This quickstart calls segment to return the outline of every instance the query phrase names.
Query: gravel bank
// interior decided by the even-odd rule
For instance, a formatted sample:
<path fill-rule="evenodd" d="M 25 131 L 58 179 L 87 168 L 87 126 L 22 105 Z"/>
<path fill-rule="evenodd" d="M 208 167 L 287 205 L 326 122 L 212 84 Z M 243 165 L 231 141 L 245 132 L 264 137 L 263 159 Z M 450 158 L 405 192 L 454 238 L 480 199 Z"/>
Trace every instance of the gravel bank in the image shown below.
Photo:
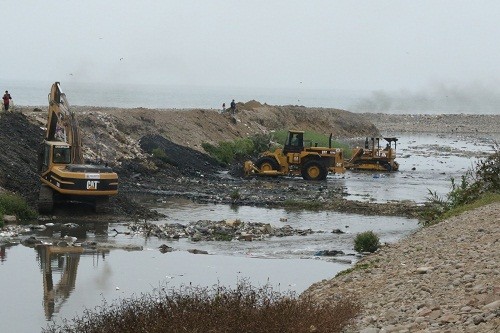
<path fill-rule="evenodd" d="M 364 116 L 372 122 L 383 134 L 415 132 L 426 133 L 435 133 L 480 134 L 489 134 L 500 133 L 500 115 L 483 115 L 461 114 L 439 114 L 435 115 L 429 114 L 409 114 L 365 113 Z"/>
<path fill-rule="evenodd" d="M 395 244 L 392 244 L 361 260 L 358 265 L 364 267 L 342 276 L 314 284 L 306 291 L 319 301 L 325 301 L 341 298 L 345 295 L 354 294 L 362 301 L 364 308 L 356 323 L 347 332 L 379 333 L 388 332 L 500 332 L 500 269 L 499 265 L 500 251 L 500 203 L 494 203 L 463 214 L 433 226 L 422 229 L 411 236 Z"/>

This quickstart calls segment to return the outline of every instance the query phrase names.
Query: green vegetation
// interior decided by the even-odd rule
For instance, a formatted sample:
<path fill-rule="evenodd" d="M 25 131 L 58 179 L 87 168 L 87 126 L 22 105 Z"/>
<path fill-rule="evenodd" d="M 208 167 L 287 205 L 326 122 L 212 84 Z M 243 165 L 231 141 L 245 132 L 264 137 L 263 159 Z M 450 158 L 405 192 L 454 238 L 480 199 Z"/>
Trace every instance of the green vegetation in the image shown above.
<path fill-rule="evenodd" d="M 230 196 L 232 201 L 236 201 L 240 199 L 241 199 L 241 195 L 238 189 L 235 189 L 231 192 Z"/>
<path fill-rule="evenodd" d="M 359 312 L 361 307 L 358 301 L 348 299 L 336 304 L 319 304 L 308 297 L 297 298 L 293 292 L 283 293 L 277 292 L 267 285 L 256 289 L 245 282 L 240 282 L 234 289 L 218 286 L 207 288 L 184 286 L 177 290 L 160 288 L 152 295 L 142 295 L 141 297 L 128 300 L 122 300 L 112 305 L 104 304 L 93 311 L 87 310 L 84 315 L 58 325 L 54 323 L 43 332 L 83 332 L 120 332 L 124 333 L 133 332 L 165 333 L 172 332 L 251 332 L 255 333 L 318 332 L 341 332 Z"/>
<path fill-rule="evenodd" d="M 368 263 L 356 263 L 354 266 L 348 269 L 338 272 L 335 277 L 343 276 L 348 274 L 354 271 L 360 270 L 364 270 L 369 268 L 372 266 Z"/>
<path fill-rule="evenodd" d="M 214 240 L 217 241 L 231 241 L 233 240 L 233 236 L 229 234 L 225 233 L 220 233 L 214 232 L 213 237 Z"/>
<path fill-rule="evenodd" d="M 154 148 L 152 151 L 152 153 L 153 157 L 158 159 L 166 163 L 172 164 L 166 153 L 163 149 L 159 148 Z"/>
<path fill-rule="evenodd" d="M 4 215 L 15 215 L 19 220 L 27 222 L 36 218 L 37 216 L 36 212 L 28 206 L 25 200 L 21 197 L 17 195 L 13 194 L 0 194 L 0 216 L 2 219 Z M 3 222 L 1 226 L 3 226 Z"/>
<path fill-rule="evenodd" d="M 371 231 L 367 231 L 357 235 L 354 241 L 354 249 L 358 252 L 374 252 L 379 248 L 380 244 L 379 238 L 376 234 Z"/>
<path fill-rule="evenodd" d="M 452 177 L 451 181 L 452 189 L 444 198 L 439 197 L 436 192 L 429 191 L 427 207 L 422 215 L 424 225 L 429 225 L 439 222 L 439 221 L 464 212 L 490 203 L 500 201 L 500 150 L 498 145 L 495 145 L 495 152 L 483 160 L 479 161 L 473 169 L 469 170 L 463 175 L 458 184 Z"/>
<path fill-rule="evenodd" d="M 235 160 L 241 160 L 250 156 L 255 156 L 268 149 L 270 137 L 269 135 L 255 135 L 248 138 L 238 139 L 234 141 L 225 141 L 221 142 L 217 145 L 213 145 L 208 143 L 202 143 L 202 148 L 212 157 L 222 164 L 227 165 L 231 163 Z"/>

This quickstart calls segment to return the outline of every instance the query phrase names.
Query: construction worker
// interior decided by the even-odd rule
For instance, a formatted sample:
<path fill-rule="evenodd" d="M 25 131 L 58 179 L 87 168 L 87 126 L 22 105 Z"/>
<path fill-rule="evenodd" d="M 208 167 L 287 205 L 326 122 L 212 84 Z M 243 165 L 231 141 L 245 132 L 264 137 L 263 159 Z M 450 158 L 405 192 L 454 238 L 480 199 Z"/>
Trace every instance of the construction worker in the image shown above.
<path fill-rule="evenodd" d="M 8 111 L 10 102 L 12 99 L 11 95 L 9 94 L 7 90 L 6 90 L 4 95 L 3 96 L 3 103 L 5 111 Z"/>

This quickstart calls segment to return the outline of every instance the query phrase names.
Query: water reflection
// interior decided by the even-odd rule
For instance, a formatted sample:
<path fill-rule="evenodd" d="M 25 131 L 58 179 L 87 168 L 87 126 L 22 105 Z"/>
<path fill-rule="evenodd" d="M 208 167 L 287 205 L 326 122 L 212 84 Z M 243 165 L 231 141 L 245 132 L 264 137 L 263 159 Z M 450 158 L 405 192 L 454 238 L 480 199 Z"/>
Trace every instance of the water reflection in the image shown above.
<path fill-rule="evenodd" d="M 60 241 L 66 237 L 75 237 L 80 242 L 86 240 L 90 231 L 94 237 L 98 235 L 107 237 L 108 223 L 85 223 L 75 224 L 70 228 L 48 228 L 37 233 L 37 237 L 44 240 L 44 244 L 37 244 L 34 248 L 37 254 L 37 261 L 42 274 L 43 304 L 44 312 L 46 320 L 52 320 L 54 313 L 58 313 L 64 304 L 70 296 L 76 285 L 77 274 L 81 256 L 93 256 L 92 262 L 94 267 L 98 265 L 101 257 L 103 261 L 110 250 L 100 250 L 82 247 L 83 246 L 69 246 L 64 240 Z M 59 276 L 59 278 L 54 278 L 54 275 Z"/>

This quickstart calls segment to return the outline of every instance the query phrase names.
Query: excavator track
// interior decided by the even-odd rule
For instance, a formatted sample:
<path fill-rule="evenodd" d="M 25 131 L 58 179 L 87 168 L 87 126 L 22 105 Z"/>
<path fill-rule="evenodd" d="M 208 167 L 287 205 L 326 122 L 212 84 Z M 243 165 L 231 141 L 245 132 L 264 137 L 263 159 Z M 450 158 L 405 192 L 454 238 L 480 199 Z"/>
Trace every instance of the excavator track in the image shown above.
<path fill-rule="evenodd" d="M 52 212 L 53 211 L 54 201 L 54 194 L 52 189 L 48 186 L 44 184 L 42 184 L 40 189 L 38 203 L 38 209 L 39 213 L 44 214 L 48 214 Z"/>
<path fill-rule="evenodd" d="M 109 202 L 109 197 L 107 196 L 101 196 L 103 197 L 99 197 L 95 198 L 94 205 L 94 211 L 97 213 L 106 213 Z"/>

